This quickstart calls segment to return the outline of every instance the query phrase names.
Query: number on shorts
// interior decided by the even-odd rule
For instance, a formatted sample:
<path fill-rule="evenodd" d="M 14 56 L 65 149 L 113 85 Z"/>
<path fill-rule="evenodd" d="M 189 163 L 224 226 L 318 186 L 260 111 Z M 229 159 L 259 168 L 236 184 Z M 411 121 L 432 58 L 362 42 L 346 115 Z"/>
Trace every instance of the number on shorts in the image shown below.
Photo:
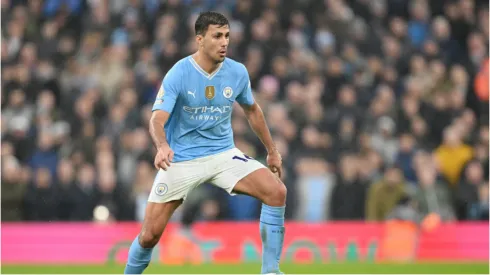
<path fill-rule="evenodd" d="M 243 158 L 238 156 L 234 156 L 232 159 L 236 159 L 240 160 L 244 162 L 248 162 L 248 160 L 254 159 L 244 154 L 243 156 L 246 158 Z"/>

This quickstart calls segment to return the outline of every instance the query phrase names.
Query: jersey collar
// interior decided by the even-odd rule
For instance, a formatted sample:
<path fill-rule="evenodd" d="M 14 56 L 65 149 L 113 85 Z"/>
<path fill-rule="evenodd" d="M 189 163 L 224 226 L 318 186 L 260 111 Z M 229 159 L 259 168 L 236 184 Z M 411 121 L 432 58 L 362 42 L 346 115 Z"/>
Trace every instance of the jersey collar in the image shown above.
<path fill-rule="evenodd" d="M 195 69 L 208 79 L 212 79 L 220 70 L 224 62 L 221 62 L 216 70 L 210 74 L 208 73 L 199 66 L 192 56 L 190 56 L 189 59 L 190 63 L 192 64 Z"/>

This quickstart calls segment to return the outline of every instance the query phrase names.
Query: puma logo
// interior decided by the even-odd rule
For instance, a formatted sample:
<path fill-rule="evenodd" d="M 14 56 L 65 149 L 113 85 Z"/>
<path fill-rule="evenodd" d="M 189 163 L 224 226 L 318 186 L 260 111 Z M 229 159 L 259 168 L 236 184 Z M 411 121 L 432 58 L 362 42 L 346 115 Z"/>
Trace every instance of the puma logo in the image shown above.
<path fill-rule="evenodd" d="M 187 93 L 191 95 L 195 98 L 195 92 L 187 91 Z"/>

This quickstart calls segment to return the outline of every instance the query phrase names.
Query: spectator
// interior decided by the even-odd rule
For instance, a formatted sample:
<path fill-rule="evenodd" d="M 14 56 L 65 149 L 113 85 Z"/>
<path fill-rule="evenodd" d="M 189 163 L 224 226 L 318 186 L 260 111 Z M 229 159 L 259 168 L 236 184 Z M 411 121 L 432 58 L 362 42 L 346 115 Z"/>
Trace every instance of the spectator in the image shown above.
<path fill-rule="evenodd" d="M 3 126 L 5 137 L 10 138 L 15 148 L 16 157 L 21 161 L 25 162 L 29 159 L 32 153 L 32 143 L 30 135 L 30 130 L 32 126 L 34 111 L 31 105 L 26 100 L 26 96 L 24 90 L 20 89 L 16 89 L 8 93 L 7 91 L 8 99 L 8 104 L 2 112 L 2 121 L 5 126 Z"/>
<path fill-rule="evenodd" d="M 444 131 L 444 137 L 443 144 L 440 145 L 435 152 L 437 160 L 442 174 L 450 184 L 452 188 L 457 184 L 460 178 L 461 173 L 466 162 L 471 159 L 473 155 L 473 151 L 471 147 L 463 143 L 461 139 L 462 138 L 455 128 L 449 128 Z"/>
<path fill-rule="evenodd" d="M 483 168 L 480 162 L 476 160 L 473 160 L 469 162 L 464 171 L 464 175 L 455 192 L 455 201 L 456 213 L 459 220 L 469 220 L 470 211 L 474 204 L 478 203 L 480 199 L 480 186 L 484 184 L 483 172 Z"/>
<path fill-rule="evenodd" d="M 56 220 L 57 212 L 56 210 L 59 203 L 59 197 L 56 191 L 57 191 L 53 183 L 52 178 L 51 171 L 46 168 L 38 168 L 35 170 L 35 176 L 32 187 L 27 191 L 26 198 L 26 219 L 34 221 L 52 221 Z"/>
<path fill-rule="evenodd" d="M 296 163 L 296 172 L 298 175 L 297 186 L 297 193 L 299 204 L 297 205 L 295 217 L 296 220 L 308 221 L 312 222 L 315 221 L 328 220 L 329 218 L 330 208 L 329 210 L 332 189 L 334 184 L 334 179 L 329 167 L 326 162 L 318 158 L 303 158 Z"/>
<path fill-rule="evenodd" d="M 441 217 L 442 220 L 447 221 L 455 220 L 455 214 L 451 202 L 451 196 L 447 184 L 438 180 L 437 177 L 437 172 L 433 164 L 429 162 L 417 167 L 417 177 L 419 181 L 418 187 L 415 196 L 419 212 L 423 218 L 429 214 L 436 214 Z"/>
<path fill-rule="evenodd" d="M 336 132 L 338 133 L 337 137 L 334 143 L 334 147 L 336 148 L 337 154 L 347 151 L 356 150 L 358 146 L 358 136 L 356 130 L 356 122 L 354 118 L 346 116 L 342 118 L 339 124 L 338 128 Z"/>
<path fill-rule="evenodd" d="M 33 170 L 40 168 L 47 168 L 53 178 L 56 174 L 56 170 L 58 162 L 58 158 L 54 142 L 53 136 L 50 134 L 45 132 L 41 132 L 38 138 L 38 143 L 37 149 L 31 158 L 30 165 Z"/>
<path fill-rule="evenodd" d="M 2 182 L 1 186 L 2 198 L 2 204 L 1 202 L 2 209 L 1 213 L 2 217 L 2 221 L 20 221 L 24 219 L 24 199 L 26 192 L 27 183 L 22 182 L 21 168 L 18 161 L 12 155 L 8 156 L 2 157 Z M 2 153 L 6 150 L 5 146 L 2 146 Z"/>
<path fill-rule="evenodd" d="M 394 136 L 395 129 L 395 125 L 394 121 L 390 118 L 385 116 L 386 117 L 381 117 L 378 121 L 377 129 L 371 138 L 372 147 L 383 157 L 384 162 L 388 165 L 394 165 L 395 161 L 399 148 L 398 140 Z"/>
<path fill-rule="evenodd" d="M 19 131 L 26 132 L 30 128 L 32 120 L 34 113 L 32 106 L 26 102 L 26 96 L 24 91 L 20 89 L 17 89 L 12 91 L 9 95 L 9 103 L 7 108 L 2 112 L 5 119 L 8 123 L 7 130 L 14 132 Z"/>
<path fill-rule="evenodd" d="M 365 155 L 361 155 L 359 159 L 358 174 L 358 178 L 367 188 L 373 183 L 377 182 L 382 179 L 383 175 L 384 164 L 382 159 L 380 155 L 376 152 L 372 150 L 373 151 L 368 151 Z"/>
<path fill-rule="evenodd" d="M 57 169 L 57 179 L 56 183 L 57 191 L 59 198 L 59 204 L 57 208 L 57 219 L 62 221 L 66 221 L 70 220 L 74 207 L 73 201 L 74 199 L 74 187 L 75 173 L 74 168 L 72 162 L 68 159 L 62 159 L 59 163 Z"/>
<path fill-rule="evenodd" d="M 83 164 L 78 171 L 77 178 L 75 184 L 73 200 L 74 208 L 73 212 L 71 214 L 71 220 L 80 221 L 89 221 L 93 219 L 93 211 L 96 205 L 97 201 L 96 184 L 95 180 L 96 180 L 95 170 L 93 166 L 89 164 Z"/>
<path fill-rule="evenodd" d="M 426 1 L 420 0 L 410 2 L 409 11 L 411 19 L 408 25 L 408 30 L 411 40 L 412 44 L 416 47 L 420 47 L 423 41 L 425 40 L 429 33 L 429 24 L 428 24 L 430 12 L 429 7 Z"/>
<path fill-rule="evenodd" d="M 468 216 L 471 220 L 489 221 L 489 194 L 488 196 L 489 191 L 488 182 L 486 182 L 486 183 L 479 186 L 478 195 L 478 201 L 474 202 L 470 204 L 470 210 Z"/>
<path fill-rule="evenodd" d="M 408 183 L 415 184 L 416 182 L 416 178 L 415 171 L 412 165 L 414 156 L 416 151 L 414 138 L 410 133 L 405 133 L 401 135 L 399 140 L 400 144 L 400 149 L 397 155 L 396 160 L 396 165 L 400 167 L 403 172 L 404 176 Z"/>
<path fill-rule="evenodd" d="M 341 158 L 339 170 L 334 188 L 333 188 L 330 201 L 330 212 L 331 210 L 330 218 L 333 220 L 363 220 L 365 212 L 364 206 L 364 202 L 366 198 L 366 192 L 367 186 L 362 183 L 358 178 L 358 174 L 357 172 L 360 168 L 361 162 L 352 155 L 347 155 Z"/>
<path fill-rule="evenodd" d="M 97 188 L 94 192 L 97 206 L 105 206 L 109 211 L 109 215 L 108 220 L 134 220 L 134 209 L 132 201 L 129 199 L 129 195 L 124 186 L 117 182 L 116 173 L 112 170 L 102 170 L 98 172 Z"/>
<path fill-rule="evenodd" d="M 370 221 L 382 221 L 386 219 L 401 198 L 406 195 L 404 179 L 400 169 L 396 167 L 389 167 L 386 171 L 382 180 L 371 185 L 368 192 L 366 203 L 366 219 Z"/>

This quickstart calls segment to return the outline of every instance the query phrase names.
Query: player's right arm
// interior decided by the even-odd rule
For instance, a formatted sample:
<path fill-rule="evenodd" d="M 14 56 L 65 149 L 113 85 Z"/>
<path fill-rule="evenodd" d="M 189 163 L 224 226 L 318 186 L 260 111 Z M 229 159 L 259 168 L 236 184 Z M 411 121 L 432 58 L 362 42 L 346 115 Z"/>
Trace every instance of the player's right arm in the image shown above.
<path fill-rule="evenodd" d="M 161 110 L 153 111 L 150 121 L 149 126 L 149 131 L 154 144 L 157 149 L 157 153 L 154 162 L 155 168 L 160 169 L 167 170 L 167 167 L 169 167 L 172 160 L 174 154 L 167 141 L 166 136 L 164 129 L 164 126 L 170 116 L 170 113 Z"/>
<path fill-rule="evenodd" d="M 152 109 L 153 113 L 150 119 L 149 128 L 150 135 L 157 150 L 157 153 L 155 157 L 154 164 L 157 169 L 167 170 L 173 159 L 174 153 L 168 142 L 164 128 L 172 112 L 178 97 L 180 89 L 180 83 L 181 79 L 179 76 L 179 72 L 175 65 L 167 74 L 165 77 L 157 95 L 155 102 Z"/>

